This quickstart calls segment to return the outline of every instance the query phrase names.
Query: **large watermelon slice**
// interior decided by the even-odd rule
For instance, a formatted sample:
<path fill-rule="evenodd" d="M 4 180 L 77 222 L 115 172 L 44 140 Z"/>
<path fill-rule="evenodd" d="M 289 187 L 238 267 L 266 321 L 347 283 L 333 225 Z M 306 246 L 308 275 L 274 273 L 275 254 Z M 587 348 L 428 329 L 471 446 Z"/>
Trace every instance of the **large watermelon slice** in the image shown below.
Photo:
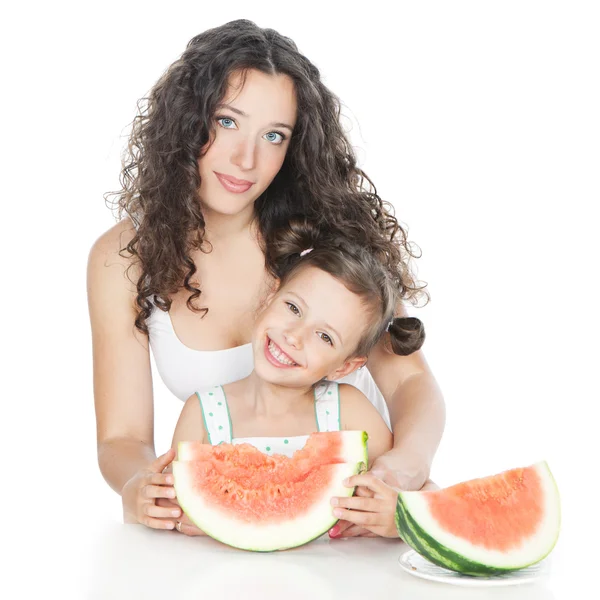
<path fill-rule="evenodd" d="M 548 555 L 555 546 L 560 531 L 560 503 L 557 487 L 546 462 L 542 461 L 529 467 L 512 469 L 493 476 L 470 480 L 441 490 L 418 492 L 400 492 L 397 500 L 396 523 L 400 537 L 421 555 L 439 566 L 469 575 L 484 576 L 499 574 L 524 568 L 540 561 Z"/>
<path fill-rule="evenodd" d="M 177 460 L 173 462 L 174 486 L 179 504 L 189 519 L 210 536 L 228 545 L 247 550 L 271 551 L 295 547 L 307 543 L 328 531 L 338 520 L 333 516 L 330 501 L 333 496 L 351 496 L 354 490 L 343 485 L 344 479 L 365 470 L 367 465 L 367 433 L 362 431 L 315 432 L 308 437 L 306 444 L 291 457 L 280 455 L 269 456 L 248 443 L 234 445 L 223 443 L 216 446 L 194 442 L 179 442 Z"/>

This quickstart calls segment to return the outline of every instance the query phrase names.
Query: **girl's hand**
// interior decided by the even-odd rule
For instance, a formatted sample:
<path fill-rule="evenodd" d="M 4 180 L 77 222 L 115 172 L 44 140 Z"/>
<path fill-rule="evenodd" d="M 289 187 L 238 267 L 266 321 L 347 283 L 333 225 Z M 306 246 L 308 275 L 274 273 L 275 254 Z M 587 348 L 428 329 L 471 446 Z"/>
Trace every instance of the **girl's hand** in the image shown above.
<path fill-rule="evenodd" d="M 139 523 L 155 529 L 175 529 L 176 519 L 180 519 L 182 512 L 178 505 L 158 505 L 157 500 L 162 499 L 171 500 L 175 499 L 175 491 L 173 487 L 173 474 L 163 472 L 175 458 L 175 449 L 170 450 L 152 462 L 149 466 L 135 474 L 124 486 L 122 492 L 123 515 L 125 523 Z"/>
<path fill-rule="evenodd" d="M 333 514 L 340 519 L 356 527 L 346 526 L 346 523 L 338 524 L 330 530 L 330 537 L 351 537 L 359 535 L 366 536 L 399 537 L 395 523 L 395 514 L 398 491 L 370 473 L 353 476 L 345 480 L 343 484 L 350 488 L 356 486 L 356 495 L 350 498 L 342 497 L 332 497 Z"/>

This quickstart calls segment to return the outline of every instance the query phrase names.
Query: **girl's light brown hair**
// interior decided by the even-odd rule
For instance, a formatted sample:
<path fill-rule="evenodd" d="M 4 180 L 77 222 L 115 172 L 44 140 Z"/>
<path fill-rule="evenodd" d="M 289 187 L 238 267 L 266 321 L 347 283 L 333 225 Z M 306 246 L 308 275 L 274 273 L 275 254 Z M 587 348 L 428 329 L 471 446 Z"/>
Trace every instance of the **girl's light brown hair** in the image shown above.
<path fill-rule="evenodd" d="M 342 232 L 316 226 L 305 220 L 292 220 L 287 228 L 279 229 L 270 247 L 269 256 L 276 266 L 281 287 L 302 270 L 311 267 L 315 267 L 331 275 L 344 284 L 348 290 L 358 295 L 363 301 L 367 318 L 359 343 L 352 356 L 366 356 L 387 331 L 393 352 L 400 355 L 408 355 L 420 349 L 425 339 L 425 331 L 421 321 L 413 317 L 394 317 L 394 313 L 402 299 L 402 286 L 398 283 L 402 278 L 401 268 L 391 268 L 387 261 L 381 261 L 374 249 L 364 240 L 351 239 Z"/>

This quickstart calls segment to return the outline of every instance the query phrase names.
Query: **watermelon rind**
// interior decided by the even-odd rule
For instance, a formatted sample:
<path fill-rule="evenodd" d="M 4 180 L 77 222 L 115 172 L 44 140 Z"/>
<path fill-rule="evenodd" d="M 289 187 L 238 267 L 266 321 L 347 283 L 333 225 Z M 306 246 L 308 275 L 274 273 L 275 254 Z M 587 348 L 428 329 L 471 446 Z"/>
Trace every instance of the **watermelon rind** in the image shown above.
<path fill-rule="evenodd" d="M 542 493 L 544 504 L 544 518 L 536 533 L 523 542 L 520 547 L 506 552 L 494 550 L 473 544 L 448 532 L 431 516 L 425 496 L 426 492 L 400 492 L 397 499 L 396 526 L 400 537 L 420 555 L 441 567 L 467 575 L 478 576 L 496 575 L 522 569 L 537 563 L 544 559 L 553 549 L 557 541 L 561 525 L 560 502 L 557 486 L 546 462 L 542 461 L 532 465 L 538 474 L 542 483 Z"/>
<path fill-rule="evenodd" d="M 260 552 L 268 552 L 287 549 L 303 545 L 319 537 L 328 531 L 339 520 L 332 515 L 331 497 L 351 497 L 355 488 L 343 486 L 344 478 L 366 471 L 366 462 L 333 464 L 331 484 L 321 490 L 321 499 L 314 503 L 308 512 L 274 524 L 256 524 L 235 519 L 224 513 L 217 507 L 204 501 L 203 497 L 194 492 L 193 471 L 188 465 L 193 464 L 175 460 L 172 464 L 178 501 L 182 509 L 191 521 L 209 536 L 230 546 L 245 550 Z"/>

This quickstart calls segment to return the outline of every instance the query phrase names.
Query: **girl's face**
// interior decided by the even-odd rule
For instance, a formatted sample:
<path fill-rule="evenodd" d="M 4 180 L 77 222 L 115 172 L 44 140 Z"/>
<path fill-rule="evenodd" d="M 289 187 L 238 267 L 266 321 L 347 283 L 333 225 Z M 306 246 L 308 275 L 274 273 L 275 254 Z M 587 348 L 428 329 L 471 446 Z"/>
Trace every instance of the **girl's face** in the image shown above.
<path fill-rule="evenodd" d="M 216 133 L 207 151 L 198 161 L 201 184 L 199 193 L 204 213 L 214 213 L 224 215 L 237 215 L 246 211 L 251 216 L 254 202 L 270 184 L 282 166 L 296 120 L 296 99 L 293 81 L 286 75 L 268 75 L 256 70 L 249 70 L 243 85 L 241 75 L 237 73 L 231 76 L 227 94 L 214 115 Z"/>
<path fill-rule="evenodd" d="M 255 371 L 261 379 L 287 387 L 300 387 L 309 386 L 326 377 L 332 380 L 338 379 L 348 374 L 366 362 L 364 357 L 348 358 L 356 349 L 366 325 L 367 310 L 359 296 L 351 292 L 337 279 L 315 267 L 304 268 L 282 287 L 268 302 L 267 306 L 257 319 L 253 333 L 253 346 Z"/>

